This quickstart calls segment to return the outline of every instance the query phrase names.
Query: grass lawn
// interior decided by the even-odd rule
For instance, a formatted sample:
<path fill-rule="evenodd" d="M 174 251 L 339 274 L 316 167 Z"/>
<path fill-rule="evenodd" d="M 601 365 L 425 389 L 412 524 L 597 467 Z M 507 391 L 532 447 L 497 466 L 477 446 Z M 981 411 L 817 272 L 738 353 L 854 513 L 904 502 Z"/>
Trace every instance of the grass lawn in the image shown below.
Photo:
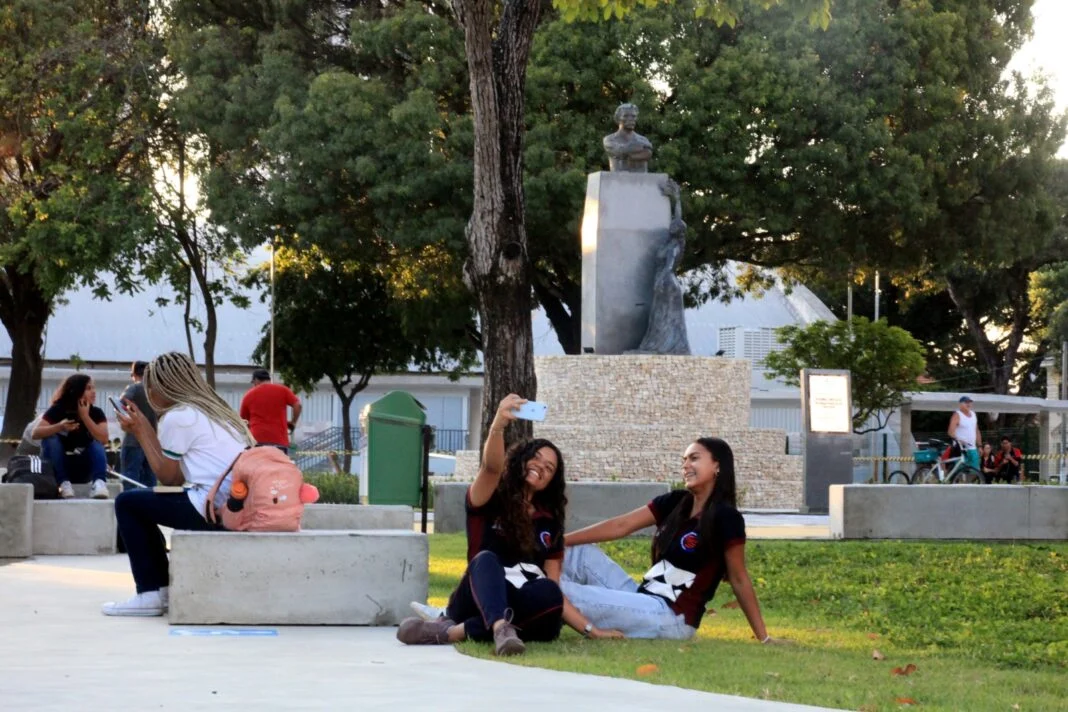
<path fill-rule="evenodd" d="M 1068 710 L 1068 544 L 751 541 L 747 546 L 748 565 L 770 633 L 796 641 L 792 647 L 761 646 L 754 641 L 742 611 L 727 605 L 733 597 L 729 584 L 722 584 L 694 641 L 586 641 L 567 627 L 559 642 L 529 645 L 527 655 L 508 661 L 516 664 L 634 679 L 731 694 L 856 710 L 895 710 L 915 706 L 933 710 Z M 465 542 L 463 534 L 430 536 L 430 602 L 442 606 L 465 569 Z M 636 578 L 648 567 L 648 539 L 609 543 L 604 548 Z M 468 642 L 459 647 L 465 654 L 492 658 L 489 647 Z M 893 672 L 912 664 L 916 669 L 906 676 Z M 873 659 L 874 650 L 886 657 L 881 662 Z"/>

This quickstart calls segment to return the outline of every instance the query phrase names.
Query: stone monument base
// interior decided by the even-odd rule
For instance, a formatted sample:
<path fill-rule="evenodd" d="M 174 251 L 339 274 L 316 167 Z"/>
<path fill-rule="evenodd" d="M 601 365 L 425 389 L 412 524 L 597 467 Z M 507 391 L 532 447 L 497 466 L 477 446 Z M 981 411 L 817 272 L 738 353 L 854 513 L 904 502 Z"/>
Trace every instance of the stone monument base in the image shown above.
<path fill-rule="evenodd" d="M 567 478 L 572 481 L 628 481 L 681 482 L 681 457 L 687 446 L 699 437 L 716 436 L 730 444 L 735 456 L 737 484 L 741 507 L 799 509 L 802 496 L 802 457 L 786 455 L 786 437 L 783 431 L 749 428 L 751 363 L 743 360 L 688 356 L 584 356 L 539 357 L 535 359 L 539 388 L 538 400 L 548 404 L 547 421 L 534 424 L 534 435 L 552 440 L 564 454 Z M 472 479 L 477 473 L 479 454 L 473 451 L 457 452 L 456 479 Z"/>

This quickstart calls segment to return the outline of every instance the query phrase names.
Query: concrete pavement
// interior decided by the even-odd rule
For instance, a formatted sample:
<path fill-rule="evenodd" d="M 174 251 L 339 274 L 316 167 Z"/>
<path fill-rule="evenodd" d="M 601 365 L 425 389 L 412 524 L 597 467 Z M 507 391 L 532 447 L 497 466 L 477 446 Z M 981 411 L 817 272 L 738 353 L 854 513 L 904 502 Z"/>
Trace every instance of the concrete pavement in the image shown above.
<path fill-rule="evenodd" d="M 632 681 L 535 669 L 465 657 L 449 647 L 404 647 L 395 640 L 393 628 L 298 627 L 241 629 L 233 628 L 169 627 L 164 619 L 107 618 L 99 613 L 101 602 L 129 596 L 134 591 L 125 556 L 43 557 L 0 565 L 0 708 L 3 712 L 193 710 L 230 711 L 243 710 L 433 710 L 441 712 L 501 709 L 517 712 L 528 710 L 683 709 L 715 709 L 724 712 L 800 712 L 817 708 L 711 694 Z M 247 635 L 252 631 L 265 631 L 274 635 Z"/>

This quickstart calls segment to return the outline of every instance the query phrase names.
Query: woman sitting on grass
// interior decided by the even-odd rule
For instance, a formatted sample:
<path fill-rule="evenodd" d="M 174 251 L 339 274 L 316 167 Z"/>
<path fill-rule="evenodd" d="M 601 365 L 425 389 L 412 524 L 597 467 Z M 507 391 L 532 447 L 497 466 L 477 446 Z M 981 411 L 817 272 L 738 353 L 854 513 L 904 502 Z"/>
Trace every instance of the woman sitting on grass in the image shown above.
<path fill-rule="evenodd" d="M 745 524 L 736 507 L 736 490 L 733 454 L 728 444 L 719 438 L 701 438 L 686 448 L 682 469 L 685 488 L 655 498 L 646 506 L 567 535 L 562 590 L 573 604 L 598 627 L 618 629 L 627 638 L 691 639 L 721 579 L 727 577 L 757 639 L 764 643 L 776 642 L 767 633 L 745 563 Z M 640 585 L 593 543 L 621 538 L 655 524 L 657 528 L 652 544 L 652 564 Z"/>
<path fill-rule="evenodd" d="M 405 644 L 448 644 L 468 639 L 494 642 L 496 655 L 515 655 L 525 651 L 524 641 L 551 641 L 558 637 L 563 619 L 578 630 L 603 636 L 614 634 L 597 630 L 565 602 L 559 584 L 563 554 L 563 528 L 566 503 L 563 459 L 558 449 L 548 440 L 538 439 L 517 443 L 506 455 L 503 434 L 507 425 L 517 419 L 514 410 L 527 401 L 514 394 L 502 399 L 484 447 L 481 467 L 466 496 L 466 521 L 469 564 L 442 617 L 430 620 L 413 617 L 401 622 L 396 638 Z"/>
<path fill-rule="evenodd" d="M 149 403 L 159 416 L 158 432 L 132 401 L 123 400 L 128 413 L 118 415 L 122 429 L 136 437 L 152 470 L 162 485 L 191 485 L 184 492 L 158 493 L 148 487 L 126 491 L 117 497 L 115 507 L 118 529 L 128 554 L 137 594 L 126 602 L 104 604 L 103 614 L 113 616 L 160 616 L 168 607 L 169 565 L 164 538 L 159 526 L 188 530 L 212 530 L 220 528 L 208 521 L 207 510 L 208 493 L 219 477 L 253 441 L 248 429 L 235 411 L 206 383 L 194 361 L 184 353 L 172 352 L 157 357 L 145 369 L 143 381 Z M 227 477 L 213 499 L 217 510 L 224 506 L 232 484 Z"/>

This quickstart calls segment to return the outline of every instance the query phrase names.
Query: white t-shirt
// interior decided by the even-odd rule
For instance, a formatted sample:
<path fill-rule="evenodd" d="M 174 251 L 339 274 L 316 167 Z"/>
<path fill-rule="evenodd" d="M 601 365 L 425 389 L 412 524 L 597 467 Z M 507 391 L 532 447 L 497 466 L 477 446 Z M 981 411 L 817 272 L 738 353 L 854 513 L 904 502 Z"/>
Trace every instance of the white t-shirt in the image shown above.
<path fill-rule="evenodd" d="M 159 422 L 158 437 L 165 456 L 179 462 L 186 483 L 193 486 L 187 492 L 190 501 L 200 514 L 207 519 L 206 508 L 208 492 L 247 445 L 228 428 L 223 427 L 209 419 L 203 412 L 186 405 L 180 405 L 164 414 Z M 215 505 L 218 509 L 224 506 L 230 490 L 230 479 L 222 483 L 215 499 Z"/>

